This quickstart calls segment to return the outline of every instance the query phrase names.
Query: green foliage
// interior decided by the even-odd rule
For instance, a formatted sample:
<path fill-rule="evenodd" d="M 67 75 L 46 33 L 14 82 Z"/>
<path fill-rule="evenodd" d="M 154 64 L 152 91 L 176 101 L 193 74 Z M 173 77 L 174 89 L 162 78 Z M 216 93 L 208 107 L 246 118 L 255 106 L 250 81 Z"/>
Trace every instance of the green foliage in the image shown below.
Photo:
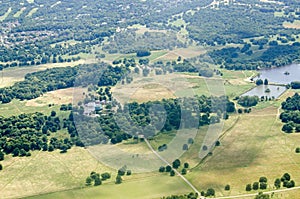
<path fill-rule="evenodd" d="M 189 168 L 189 163 L 185 162 L 184 164 L 184 168 L 187 168 L 185 169 Z"/>
<path fill-rule="evenodd" d="M 268 199 L 271 197 L 267 194 L 262 193 L 264 192 L 259 192 L 259 193 L 256 197 L 255 195 L 255 199 Z"/>
<path fill-rule="evenodd" d="M 186 175 L 187 173 L 187 171 L 184 167 L 181 171 L 182 176 L 183 175 Z"/>
<path fill-rule="evenodd" d="M 252 189 L 252 188 L 251 184 L 247 184 L 246 187 L 246 191 L 251 191 Z"/>
<path fill-rule="evenodd" d="M 127 170 L 126 173 L 127 177 L 128 176 L 132 174 L 132 171 L 131 170 Z"/>
<path fill-rule="evenodd" d="M 259 101 L 259 98 L 256 96 L 241 96 L 238 101 L 238 105 L 239 104 L 245 107 L 249 107 L 256 106 Z"/>
<path fill-rule="evenodd" d="M 165 173 L 166 168 L 163 166 L 162 165 L 159 169 L 159 172 L 163 173 L 164 171 Z"/>
<path fill-rule="evenodd" d="M 262 85 L 263 84 L 263 80 L 261 79 L 257 79 L 259 80 L 255 80 L 257 81 L 255 82 L 257 86 Z"/>
<path fill-rule="evenodd" d="M 117 184 L 121 184 L 123 180 L 121 176 L 119 175 L 117 175 L 115 183 Z"/>
<path fill-rule="evenodd" d="M 170 172 L 170 176 L 175 176 L 175 171 L 172 169 Z"/>
<path fill-rule="evenodd" d="M 0 161 L 4 160 L 4 154 L 0 149 Z"/>
<path fill-rule="evenodd" d="M 166 168 L 167 169 L 164 171 L 169 172 L 172 170 L 172 167 L 169 165 L 167 165 Z"/>
<path fill-rule="evenodd" d="M 90 176 L 86 178 L 86 186 L 90 186 L 92 183 L 93 180 Z"/>
<path fill-rule="evenodd" d="M 231 186 L 227 184 L 224 189 L 225 191 L 229 191 L 231 187 L 229 187 Z"/>
<path fill-rule="evenodd" d="M 253 190 L 258 190 L 259 188 L 259 182 L 254 182 L 252 186 Z"/>
<path fill-rule="evenodd" d="M 68 128 L 73 122 L 66 118 L 61 118 L 57 116 L 46 116 L 41 113 L 33 113 L 29 114 L 22 114 L 18 116 L 14 116 L 7 118 L 0 117 L 0 151 L 3 150 L 0 154 L 2 160 L 4 156 L 3 152 L 7 154 L 13 154 L 13 156 L 30 156 L 29 150 L 47 150 L 51 151 L 55 149 L 59 149 L 65 152 L 73 146 L 75 142 L 78 138 L 76 133 L 70 138 L 58 138 L 52 135 L 51 134 L 63 128 Z M 46 128 L 50 130 L 45 132 L 42 130 Z M 63 126 L 61 120 L 63 119 L 65 124 Z"/>
<path fill-rule="evenodd" d="M 94 180 L 94 186 L 98 186 L 102 184 L 102 182 L 100 178 L 101 177 L 96 177 Z"/>
<path fill-rule="evenodd" d="M 215 190 L 212 188 L 208 188 L 205 194 L 206 197 L 213 196 L 215 196 Z"/>
<path fill-rule="evenodd" d="M 182 162 L 178 159 L 177 158 L 174 162 L 173 160 L 172 167 L 176 169 L 180 167 L 181 163 Z"/>
<path fill-rule="evenodd" d="M 259 179 L 259 183 L 260 182 L 268 183 L 266 182 L 268 181 L 266 177 L 260 177 Z"/>
<path fill-rule="evenodd" d="M 160 198 L 163 199 L 196 199 L 198 198 L 198 194 L 196 193 L 188 193 L 190 194 L 182 195 L 174 195 Z"/>
<path fill-rule="evenodd" d="M 132 29 L 127 29 L 127 30 L 120 32 L 115 33 L 113 38 L 108 44 L 103 46 L 103 50 L 111 54 L 116 53 L 124 53 L 122 54 L 135 53 L 139 57 L 149 56 L 151 54 L 148 50 L 156 50 L 171 49 L 175 47 L 185 47 L 185 45 L 177 39 L 175 32 L 165 32 L 167 33 L 159 32 L 146 32 L 141 35 L 136 33 L 136 31 Z"/>
<path fill-rule="evenodd" d="M 106 172 L 104 173 L 102 173 L 101 176 L 101 180 L 105 181 L 106 180 L 111 178 L 111 177 L 110 173 Z"/>
<path fill-rule="evenodd" d="M 1 163 L 0 166 L 0 171 L 3 170 L 3 167 Z"/>
<path fill-rule="evenodd" d="M 299 105 L 300 101 L 300 97 L 298 93 L 297 92 L 294 96 L 290 97 L 287 98 L 285 102 L 282 102 L 282 108 L 285 111 L 280 114 L 280 118 L 283 123 L 285 123 L 282 128 L 282 132 L 283 131 L 287 133 L 292 133 L 295 127 L 297 133 L 300 129 L 300 109 Z"/>
<path fill-rule="evenodd" d="M 295 82 L 291 82 L 291 88 L 294 89 L 300 89 L 300 82 L 298 81 L 293 81 Z"/>
<path fill-rule="evenodd" d="M 281 186 L 281 181 L 278 177 L 274 182 L 274 187 L 275 185 L 276 189 L 279 189 Z"/>
<path fill-rule="evenodd" d="M 273 66 L 277 66 L 278 67 L 290 64 L 297 61 L 300 54 L 300 46 L 294 44 L 290 45 L 284 45 L 272 46 L 264 50 L 263 54 L 259 53 L 252 55 L 253 51 L 248 51 L 252 53 L 246 53 L 246 55 L 242 54 L 240 47 L 229 47 L 223 48 L 219 50 L 214 50 L 207 53 L 207 55 L 214 59 L 216 63 L 229 70 L 256 70 L 260 68 L 269 68 Z M 261 81 L 258 83 L 263 84 Z"/>
<path fill-rule="evenodd" d="M 150 56 L 151 54 L 151 52 L 146 50 L 140 50 L 136 52 L 136 56 L 139 57 Z"/>

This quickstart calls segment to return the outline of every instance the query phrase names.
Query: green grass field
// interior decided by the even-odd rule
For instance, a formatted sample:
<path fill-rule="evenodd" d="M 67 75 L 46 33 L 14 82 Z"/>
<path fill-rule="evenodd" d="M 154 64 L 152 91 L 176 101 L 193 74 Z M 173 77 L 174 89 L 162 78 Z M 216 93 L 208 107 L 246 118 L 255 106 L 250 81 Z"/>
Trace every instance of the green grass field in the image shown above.
<path fill-rule="evenodd" d="M 85 179 L 91 171 L 102 172 L 113 172 L 113 170 L 107 168 L 95 160 L 88 151 L 82 148 L 74 147 L 64 154 L 60 154 L 59 151 L 49 152 L 33 152 L 31 157 L 14 157 L 14 158 L 7 156 L 2 163 L 4 170 L 0 172 L 0 182 L 1 198 L 17 198 L 51 192 L 69 189 L 84 187 Z"/>
<path fill-rule="evenodd" d="M 268 190 L 273 190 L 273 184 L 275 179 L 280 177 L 283 173 L 288 172 L 296 182 L 300 181 L 299 167 L 300 161 L 300 156 L 294 152 L 295 148 L 299 145 L 300 137 L 296 134 L 284 134 L 281 130 L 282 124 L 277 115 L 277 107 L 271 105 L 263 109 L 254 109 L 253 113 L 240 115 L 238 122 L 227 132 L 221 140 L 221 146 L 215 149 L 212 156 L 208 157 L 204 163 L 195 168 L 187 176 L 190 181 L 200 189 L 207 189 L 209 186 L 215 188 L 219 196 L 237 195 L 246 193 L 245 188 L 246 184 L 255 182 L 262 176 L 266 176 L 269 180 L 269 186 Z M 231 192 L 224 191 L 224 187 L 227 183 L 231 185 Z M 283 193 L 283 198 L 287 197 Z"/>
<path fill-rule="evenodd" d="M 187 193 L 191 192 L 191 189 L 185 185 L 183 181 L 178 177 L 171 177 L 167 175 L 163 175 L 161 176 L 152 176 L 141 179 L 138 179 L 130 181 L 125 180 L 122 184 L 118 185 L 113 183 L 102 185 L 98 187 L 94 187 L 83 189 L 79 189 L 62 192 L 58 192 L 50 194 L 36 196 L 27 198 L 28 199 L 48 199 L 52 198 L 65 199 L 79 199 L 84 198 L 95 199 L 102 198 L 125 199 L 130 199 L 134 198 L 145 199 L 158 199 L 164 196 L 175 194 L 180 194 Z"/>

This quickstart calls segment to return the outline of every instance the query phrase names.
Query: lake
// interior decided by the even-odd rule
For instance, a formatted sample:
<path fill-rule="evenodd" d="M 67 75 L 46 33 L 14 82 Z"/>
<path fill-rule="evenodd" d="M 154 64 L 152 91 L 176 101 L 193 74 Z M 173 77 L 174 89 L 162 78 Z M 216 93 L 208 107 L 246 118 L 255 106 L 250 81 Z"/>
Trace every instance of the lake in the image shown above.
<path fill-rule="evenodd" d="M 267 69 L 259 70 L 260 74 L 258 77 L 254 78 L 254 81 L 258 79 L 263 79 L 261 80 L 268 79 L 269 83 L 284 84 L 288 84 L 292 82 L 293 81 L 300 81 L 300 64 L 292 64 L 286 66 Z M 243 96 L 247 95 L 252 96 L 259 96 L 257 97 L 265 96 L 278 98 L 280 95 L 286 91 L 286 87 L 284 86 L 268 85 L 261 85 L 254 88 L 242 95 Z M 265 92 L 268 88 L 271 92 Z M 284 74 L 288 72 L 288 75 Z"/>
<path fill-rule="evenodd" d="M 259 85 L 261 86 L 256 86 L 256 87 L 250 90 L 241 96 L 247 96 L 245 95 L 252 96 L 257 96 L 259 97 L 264 96 L 268 96 L 268 98 L 273 98 L 271 97 L 277 98 L 283 93 L 286 91 L 286 87 L 285 86 L 267 85 Z M 268 88 L 270 91 L 271 92 L 265 92 Z"/>
<path fill-rule="evenodd" d="M 291 83 L 293 81 L 300 81 L 300 64 L 292 64 L 282 67 L 278 67 L 269 69 L 265 69 L 258 71 L 260 72 L 260 76 L 254 79 L 255 80 L 258 78 L 263 79 L 261 80 L 267 79 L 272 83 L 287 84 Z M 285 71 L 289 73 L 289 75 L 285 75 Z"/>

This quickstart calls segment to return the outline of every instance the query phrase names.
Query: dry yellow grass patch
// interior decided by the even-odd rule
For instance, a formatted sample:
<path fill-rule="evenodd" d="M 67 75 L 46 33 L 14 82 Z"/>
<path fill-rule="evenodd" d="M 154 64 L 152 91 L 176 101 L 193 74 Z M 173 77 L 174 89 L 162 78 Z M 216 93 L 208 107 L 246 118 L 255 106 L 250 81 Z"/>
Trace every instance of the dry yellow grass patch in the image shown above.
<path fill-rule="evenodd" d="M 157 84 L 149 84 L 137 89 L 135 93 L 133 93 L 132 97 L 131 95 L 132 101 L 143 102 L 151 101 L 160 100 L 164 98 L 166 99 L 175 97 L 174 93 L 170 90 L 166 88 L 161 85 Z"/>
<path fill-rule="evenodd" d="M 77 101 L 79 101 L 77 98 L 83 98 L 83 93 L 87 91 L 87 89 L 85 88 L 68 88 L 66 89 L 62 89 L 54 91 L 49 92 L 38 98 L 27 101 L 26 106 L 37 106 L 35 107 L 45 106 L 49 104 L 57 104 L 59 105 L 72 103 L 74 98 L 76 98 L 76 102 Z"/>
<path fill-rule="evenodd" d="M 195 84 L 188 81 L 188 78 L 192 77 L 192 76 L 173 73 L 171 74 L 163 75 L 159 75 L 151 77 L 138 77 L 133 80 L 130 84 L 121 85 L 121 83 L 112 89 L 113 97 L 117 99 L 121 103 L 136 101 L 139 102 L 152 101 L 177 97 L 181 97 L 180 92 L 184 91 L 194 97 L 193 87 Z"/>
<path fill-rule="evenodd" d="M 292 23 L 288 22 L 284 22 L 283 25 L 285 28 L 300 29 L 300 20 L 296 20 Z"/>

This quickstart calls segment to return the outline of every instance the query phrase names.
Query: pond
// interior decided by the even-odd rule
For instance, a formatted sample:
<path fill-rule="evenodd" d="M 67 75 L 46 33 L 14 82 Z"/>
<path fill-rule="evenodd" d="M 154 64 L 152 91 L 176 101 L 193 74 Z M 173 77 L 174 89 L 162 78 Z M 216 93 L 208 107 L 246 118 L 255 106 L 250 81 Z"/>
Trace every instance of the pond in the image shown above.
<path fill-rule="evenodd" d="M 292 82 L 293 81 L 300 81 L 300 64 L 293 64 L 282 67 L 278 67 L 269 69 L 265 69 L 258 71 L 260 72 L 260 76 L 256 78 L 255 79 L 255 80 L 258 78 L 265 80 L 263 79 L 268 79 L 270 83 L 287 84 L 288 84 Z"/>
<path fill-rule="evenodd" d="M 256 96 L 260 97 L 263 96 L 267 96 L 269 98 L 277 98 L 286 91 L 286 87 L 285 86 L 267 85 L 260 85 L 250 90 L 242 95 L 243 96 L 247 96 L 245 95 L 252 96 Z"/>

